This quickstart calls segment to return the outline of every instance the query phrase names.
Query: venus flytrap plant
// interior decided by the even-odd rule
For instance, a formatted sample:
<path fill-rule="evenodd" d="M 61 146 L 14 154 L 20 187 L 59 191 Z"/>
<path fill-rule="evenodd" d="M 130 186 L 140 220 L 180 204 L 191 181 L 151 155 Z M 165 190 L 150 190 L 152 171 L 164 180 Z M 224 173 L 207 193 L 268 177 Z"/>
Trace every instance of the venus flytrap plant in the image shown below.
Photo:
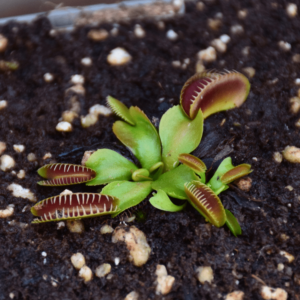
<path fill-rule="evenodd" d="M 227 189 L 229 183 L 251 172 L 250 165 L 244 164 L 234 167 L 231 162 L 231 158 L 224 159 L 211 179 L 206 183 L 206 165 L 198 158 L 191 154 L 198 146 L 202 138 L 204 118 L 219 111 L 239 106 L 245 101 L 249 91 L 250 85 L 246 77 L 239 73 L 227 71 L 223 73 L 209 72 L 195 75 L 187 81 L 182 90 L 180 100 L 181 106 L 175 106 L 171 108 L 162 116 L 158 132 L 145 114 L 137 107 L 128 108 L 121 102 L 111 96 L 107 96 L 107 103 L 114 113 L 122 119 L 114 123 L 113 131 L 117 138 L 133 153 L 140 163 L 138 166 L 115 151 L 107 149 L 99 149 L 92 154 L 87 161 L 85 166 L 80 166 L 68 164 L 50 164 L 39 169 L 38 173 L 47 180 L 39 182 L 40 185 L 53 186 L 81 183 L 85 182 L 87 186 L 106 185 L 99 194 L 79 193 L 52 197 L 37 203 L 31 210 L 34 215 L 39 217 L 33 223 L 90 217 L 110 214 L 115 217 L 124 211 L 141 203 L 152 191 L 156 191 L 148 201 L 158 209 L 170 212 L 177 212 L 185 208 L 188 201 L 206 220 L 218 228 L 226 224 L 235 236 L 241 234 L 241 229 L 234 215 L 224 208 L 218 194 Z M 175 205 L 169 197 L 177 198 L 186 202 L 182 205 Z"/>

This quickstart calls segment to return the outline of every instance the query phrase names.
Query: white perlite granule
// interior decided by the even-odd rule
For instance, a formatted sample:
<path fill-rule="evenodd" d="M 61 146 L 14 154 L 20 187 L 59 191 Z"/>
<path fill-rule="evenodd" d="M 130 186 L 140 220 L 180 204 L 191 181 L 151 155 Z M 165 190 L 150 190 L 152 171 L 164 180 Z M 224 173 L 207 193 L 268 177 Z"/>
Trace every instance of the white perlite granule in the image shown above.
<path fill-rule="evenodd" d="M 67 228 L 68 228 L 70 232 L 75 233 L 83 233 L 85 229 L 84 230 L 84 225 L 82 221 L 83 220 L 77 219 L 79 220 L 67 220 Z"/>
<path fill-rule="evenodd" d="M 205 62 L 212 62 L 216 60 L 217 58 L 217 54 L 215 48 L 210 46 L 207 49 L 199 51 L 198 54 L 198 59 Z"/>
<path fill-rule="evenodd" d="M 244 30 L 243 26 L 242 26 L 238 24 L 236 25 L 231 26 L 231 30 L 230 28 L 232 34 L 234 35 L 237 34 L 241 34 L 245 31 Z"/>
<path fill-rule="evenodd" d="M 6 50 L 8 43 L 8 39 L 4 36 L 1 34 L 0 35 L 0 52 L 4 52 Z"/>
<path fill-rule="evenodd" d="M 15 166 L 15 162 L 13 158 L 10 156 L 5 154 L 0 157 L 0 169 L 5 172 L 9 170 Z"/>
<path fill-rule="evenodd" d="M 112 113 L 111 109 L 103 105 L 97 104 L 96 104 L 91 107 L 90 106 L 89 113 L 90 114 L 101 115 L 108 116 L 112 114 Z"/>
<path fill-rule="evenodd" d="M 228 44 L 229 43 L 231 39 L 230 36 L 226 35 L 228 34 L 224 34 L 219 37 L 219 38 L 223 43 Z"/>
<path fill-rule="evenodd" d="M 115 243 L 121 241 L 126 243 L 127 248 L 130 252 L 129 258 L 131 262 L 132 260 L 134 265 L 139 267 L 143 265 L 148 261 L 151 251 L 151 249 L 147 241 L 145 234 L 135 226 L 131 226 L 129 232 L 127 232 L 122 228 L 117 228 L 114 232 L 112 238 L 112 242 Z"/>
<path fill-rule="evenodd" d="M 85 283 L 86 282 L 87 282 L 91 280 L 93 276 L 93 274 L 91 270 L 88 266 L 84 266 L 80 269 L 79 273 L 79 277 L 83 278 Z"/>
<path fill-rule="evenodd" d="M 11 204 L 7 206 L 6 209 L 0 210 L 0 218 L 7 218 L 13 215 L 14 211 L 14 206 L 15 205 Z"/>
<path fill-rule="evenodd" d="M 138 24 L 136 24 L 134 28 L 134 33 L 135 37 L 140 38 L 144 38 L 146 35 L 146 33 L 144 29 Z"/>
<path fill-rule="evenodd" d="M 109 64 L 114 66 L 118 66 L 126 64 L 130 62 L 132 58 L 130 54 L 123 48 L 119 47 L 116 48 L 112 50 L 111 51 L 107 57 L 107 60 Z"/>
<path fill-rule="evenodd" d="M 213 281 L 214 277 L 212 268 L 209 266 L 206 266 L 202 267 L 198 267 L 196 271 L 197 273 L 197 277 L 199 281 L 203 284 L 207 281 L 209 283 L 211 283 Z"/>
<path fill-rule="evenodd" d="M 289 17 L 292 18 L 296 17 L 297 15 L 297 5 L 293 3 L 289 3 L 286 8 L 286 12 Z"/>
<path fill-rule="evenodd" d="M 7 107 L 7 101 L 5 100 L 0 100 L 0 110 L 1 110 Z"/>
<path fill-rule="evenodd" d="M 261 290 L 261 295 L 263 299 L 268 300 L 287 300 L 288 295 L 286 291 L 280 288 L 276 288 L 276 289 L 266 286 L 263 286 Z"/>
<path fill-rule="evenodd" d="M 166 36 L 169 40 L 173 41 L 177 40 L 178 36 L 178 34 L 173 30 L 171 29 L 167 31 Z"/>
<path fill-rule="evenodd" d="M 160 294 L 165 295 L 169 293 L 170 292 L 175 281 L 175 279 L 174 277 L 167 274 L 167 271 L 165 266 L 163 265 L 157 265 L 156 270 L 156 277 L 157 275 L 156 284 L 157 282 L 156 290 L 156 294 L 158 295 Z"/>
<path fill-rule="evenodd" d="M 56 130 L 62 132 L 71 132 L 73 128 L 71 123 L 64 121 L 60 122 L 59 122 L 56 127 Z"/>
<path fill-rule="evenodd" d="M 6 143 L 4 142 L 0 142 L 0 155 L 1 155 L 5 152 L 6 148 Z"/>
<path fill-rule="evenodd" d="M 82 254 L 78 252 L 78 253 L 72 255 L 71 258 L 71 262 L 75 268 L 79 270 L 80 269 L 86 264 L 85 258 Z"/>
<path fill-rule="evenodd" d="M 288 161 L 292 163 L 300 163 L 300 148 L 298 148 L 294 146 L 287 146 L 282 153 L 284 158 Z"/>
<path fill-rule="evenodd" d="M 226 296 L 225 300 L 243 300 L 244 296 L 244 292 L 240 291 L 234 291 L 230 293 L 226 295 Z"/>
<path fill-rule="evenodd" d="M 287 252 L 282 250 L 282 251 L 279 252 L 279 254 L 285 257 L 288 261 L 290 263 L 294 261 L 295 257 L 291 254 Z"/>
<path fill-rule="evenodd" d="M 26 175 L 25 170 L 21 170 L 17 173 L 17 177 L 20 179 L 24 179 L 25 177 L 25 173 Z"/>
<path fill-rule="evenodd" d="M 95 271 L 96 276 L 100 278 L 104 277 L 111 272 L 111 265 L 107 263 L 103 263 L 103 264 L 97 267 Z"/>
<path fill-rule="evenodd" d="M 211 43 L 211 44 L 215 49 L 221 53 L 225 53 L 227 49 L 227 47 L 226 42 L 225 44 L 222 40 L 221 42 L 221 39 L 214 39 Z"/>
<path fill-rule="evenodd" d="M 32 162 L 37 160 L 36 155 L 33 153 L 29 153 L 27 156 L 27 160 L 30 162 Z"/>
<path fill-rule="evenodd" d="M 23 188 L 21 185 L 13 183 L 6 188 L 10 191 L 11 191 L 13 196 L 15 197 L 19 197 L 30 200 L 32 202 L 36 202 L 36 197 L 29 189 Z"/>
<path fill-rule="evenodd" d="M 50 73 L 45 73 L 43 76 L 45 82 L 49 83 L 53 81 L 54 80 L 54 76 Z"/>
<path fill-rule="evenodd" d="M 286 52 L 291 50 L 291 44 L 287 42 L 283 41 L 279 41 L 278 44 L 279 48 L 284 51 Z"/>
<path fill-rule="evenodd" d="M 43 156 L 43 160 L 45 160 L 52 157 L 52 154 L 49 152 L 48 152 Z"/>
<path fill-rule="evenodd" d="M 124 300 L 138 300 L 139 296 L 139 294 L 135 291 L 133 291 L 128 294 L 127 295 Z"/>
<path fill-rule="evenodd" d="M 93 29 L 88 32 L 88 38 L 96 42 L 102 41 L 106 39 L 109 35 L 108 31 L 104 29 L 98 29 L 100 30 L 94 29 Z"/>
<path fill-rule="evenodd" d="M 90 57 L 86 57 L 81 59 L 81 63 L 83 66 L 87 66 L 87 67 L 92 65 L 92 59 Z"/>
<path fill-rule="evenodd" d="M 282 161 L 282 154 L 279 152 L 274 152 L 273 155 L 273 159 L 276 163 L 280 164 Z"/>
<path fill-rule="evenodd" d="M 113 232 L 114 230 L 112 227 L 106 224 L 107 225 L 103 225 L 100 230 L 100 233 L 103 234 L 109 234 Z"/>
<path fill-rule="evenodd" d="M 69 110 L 65 111 L 62 114 L 62 120 L 67 122 L 71 123 L 75 120 L 74 119 L 78 117 L 78 114 L 76 112 Z"/>
<path fill-rule="evenodd" d="M 19 153 L 23 152 L 25 150 L 25 146 L 23 145 L 13 145 L 14 150 Z"/>
<path fill-rule="evenodd" d="M 98 120 L 98 116 L 94 114 L 89 114 L 85 116 L 81 116 L 81 124 L 83 128 L 86 128 L 92 126 L 96 124 Z"/>
<path fill-rule="evenodd" d="M 74 74 L 76 75 L 72 75 L 71 78 L 71 82 L 76 85 L 77 84 L 82 84 L 80 85 L 84 84 L 85 80 L 85 79 L 82 75 L 78 74 Z"/>

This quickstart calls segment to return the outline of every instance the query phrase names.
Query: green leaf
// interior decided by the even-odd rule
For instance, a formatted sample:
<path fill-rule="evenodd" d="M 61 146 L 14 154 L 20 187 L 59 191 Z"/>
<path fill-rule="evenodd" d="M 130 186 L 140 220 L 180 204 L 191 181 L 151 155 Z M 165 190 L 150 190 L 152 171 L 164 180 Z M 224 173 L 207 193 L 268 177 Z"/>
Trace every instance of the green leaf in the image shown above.
<path fill-rule="evenodd" d="M 86 163 L 86 166 L 96 171 L 96 177 L 92 180 L 87 183 L 87 185 L 91 186 L 105 184 L 115 181 L 124 180 L 131 180 L 132 175 L 131 171 L 134 171 L 138 169 L 132 162 L 128 160 L 118 153 L 112 150 L 108 149 L 99 149 L 90 156 Z"/>
<path fill-rule="evenodd" d="M 137 205 L 141 202 L 148 196 L 151 191 L 151 182 L 137 182 L 121 181 L 117 181 L 109 184 L 102 189 L 101 194 L 115 197 L 119 199 L 118 212 L 112 215 L 113 218 L 128 208 L 133 207 Z"/>
<path fill-rule="evenodd" d="M 201 182 L 204 183 L 206 182 L 206 172 L 207 168 L 204 162 L 197 157 L 194 156 L 190 154 L 182 153 L 184 154 L 180 154 L 178 158 L 179 162 L 180 162 L 185 165 L 192 169 L 195 173 L 201 177 Z"/>
<path fill-rule="evenodd" d="M 237 237 L 237 235 L 241 235 L 242 233 L 241 227 L 240 226 L 237 220 L 234 216 L 229 210 L 225 209 L 226 217 L 226 224 L 227 226 L 235 237 Z"/>
<path fill-rule="evenodd" d="M 164 162 L 166 171 L 173 169 L 175 167 L 178 160 L 178 156 L 183 153 L 189 153 L 196 149 L 200 142 L 202 137 L 203 129 L 203 115 L 200 109 L 198 113 L 194 120 L 190 120 L 183 112 L 180 106 L 174 106 L 167 111 L 162 117 L 159 127 L 159 132 L 162 144 L 163 151 L 162 158 L 163 163 Z"/>
<path fill-rule="evenodd" d="M 158 209 L 165 211 L 172 212 L 177 212 L 182 210 L 186 205 L 187 204 L 184 204 L 180 206 L 176 205 L 171 201 L 166 193 L 162 190 L 158 190 L 156 194 L 152 197 L 149 200 L 152 206 L 153 206 Z"/>
<path fill-rule="evenodd" d="M 213 176 L 208 183 L 208 187 L 209 185 L 213 191 L 218 194 L 217 191 L 221 192 L 228 188 L 228 186 L 222 183 L 221 180 L 221 176 L 234 167 L 232 164 L 232 162 L 231 157 L 227 157 L 222 161 L 217 170 Z"/>
<path fill-rule="evenodd" d="M 110 96 L 107 96 L 107 103 L 114 113 L 123 119 L 123 120 L 132 125 L 135 125 L 135 123 L 133 119 L 130 114 L 129 110 L 123 103 L 116 99 Z"/>
<path fill-rule="evenodd" d="M 148 169 L 156 163 L 161 161 L 161 146 L 159 137 L 157 132 L 154 126 L 143 112 L 137 107 L 131 107 L 129 110 L 132 117 L 136 125 L 132 126 L 122 121 L 118 121 L 114 123 L 113 127 L 113 131 L 118 139 L 126 146 L 131 150 L 133 154 L 137 157 L 141 164 L 143 168 Z"/>
<path fill-rule="evenodd" d="M 232 162 L 231 157 L 228 157 L 222 161 L 214 175 L 210 180 L 208 184 L 214 191 L 217 194 L 229 188 L 227 184 L 252 172 L 251 167 L 251 165 L 247 164 L 242 164 L 235 167 L 232 164 Z"/>
<path fill-rule="evenodd" d="M 152 188 L 158 191 L 158 190 L 162 190 L 168 194 L 170 196 L 179 199 L 188 199 L 188 198 L 185 192 L 184 185 L 186 182 L 190 182 L 195 180 L 199 180 L 199 179 L 191 169 L 184 165 L 180 165 L 180 166 L 172 170 L 161 175 L 157 180 L 152 183 Z"/>
<path fill-rule="evenodd" d="M 149 169 L 150 175 L 150 177 L 154 180 L 158 179 L 159 177 L 163 172 L 164 168 L 164 164 L 162 162 L 158 162 Z"/>
<path fill-rule="evenodd" d="M 207 169 L 207 168 L 204 162 L 197 157 L 194 156 L 190 154 L 184 153 L 183 153 L 179 155 L 178 160 L 182 163 L 186 165 L 194 171 L 195 173 L 200 174 L 206 171 Z"/>
<path fill-rule="evenodd" d="M 148 181 L 153 179 L 149 177 L 150 174 L 148 170 L 146 169 L 139 169 L 134 172 L 133 172 L 132 176 L 132 180 L 137 182 L 142 181 Z"/>

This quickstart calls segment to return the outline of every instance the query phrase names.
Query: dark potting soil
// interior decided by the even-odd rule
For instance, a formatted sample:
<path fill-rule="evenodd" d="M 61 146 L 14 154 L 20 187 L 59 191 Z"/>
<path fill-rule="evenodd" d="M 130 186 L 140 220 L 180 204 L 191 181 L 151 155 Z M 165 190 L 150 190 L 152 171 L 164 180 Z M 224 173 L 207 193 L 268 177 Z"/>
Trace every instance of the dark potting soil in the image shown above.
<path fill-rule="evenodd" d="M 285 12 L 287 1 L 220 1 L 206 1 L 205 11 L 199 12 L 193 3 L 186 3 L 186 14 L 165 22 L 165 30 L 158 29 L 156 21 L 138 21 L 146 31 L 146 38 L 136 39 L 133 33 L 135 21 L 120 24 L 118 35 L 99 43 L 88 40 L 87 34 L 91 27 L 81 27 L 70 33 L 60 34 L 54 37 L 49 34 L 51 27 L 47 19 L 42 18 L 28 25 L 11 22 L 1 27 L 0 32 L 9 39 L 9 46 L 0 59 L 15 60 L 21 65 L 17 71 L 0 73 L 0 98 L 8 101 L 8 107 L 0 111 L 0 140 L 7 144 L 6 154 L 11 155 L 16 161 L 15 171 L 26 170 L 26 179 L 19 179 L 10 172 L 0 171 L 0 208 L 4 209 L 9 204 L 15 204 L 15 213 L 11 218 L 0 220 L 0 299 L 8 299 L 11 292 L 15 299 L 123 299 L 131 291 L 136 290 L 142 299 L 220 299 L 231 291 L 240 290 L 245 293 L 244 299 L 261 299 L 260 292 L 262 284 L 250 275 L 255 275 L 272 287 L 281 287 L 287 291 L 290 299 L 300 300 L 300 202 L 299 198 L 300 166 L 284 161 L 278 165 L 272 158 L 274 152 L 281 151 L 288 145 L 300 146 L 299 130 L 294 124 L 300 116 L 290 114 L 289 98 L 297 95 L 296 77 L 300 77 L 299 64 L 292 62 L 292 56 L 300 51 L 300 17 L 290 19 Z M 220 195 L 225 207 L 233 212 L 240 222 L 243 232 L 242 236 L 235 238 L 227 228 L 216 228 L 210 225 L 190 206 L 180 213 L 165 213 L 154 208 L 147 203 L 140 209 L 146 213 L 146 221 L 132 223 L 145 233 L 152 250 L 149 261 L 142 267 L 135 267 L 128 260 L 128 252 L 125 245 L 111 243 L 111 234 L 101 236 L 100 229 L 104 221 L 100 218 L 84 219 L 85 232 L 81 234 L 70 233 L 66 227 L 58 231 L 56 222 L 37 225 L 29 224 L 34 218 L 30 212 L 31 203 L 26 199 L 13 197 L 7 186 L 13 182 L 31 190 L 39 200 L 61 193 L 65 188 L 40 187 L 35 183 L 41 179 L 36 172 L 39 167 L 51 161 L 75 163 L 79 164 L 85 150 L 107 147 L 124 149 L 113 135 L 111 127 L 116 118 L 100 116 L 97 125 L 83 129 L 78 118 L 71 133 L 58 133 L 55 128 L 62 113 L 69 108 L 65 90 L 70 87 L 70 76 L 81 73 L 85 79 L 86 96 L 79 96 L 81 115 L 86 115 L 93 104 L 105 104 L 105 97 L 110 94 L 128 105 L 138 105 L 151 118 L 160 116 L 173 105 L 178 104 L 181 87 L 195 71 L 196 55 L 199 50 L 206 49 L 214 38 L 218 38 L 222 33 L 231 36 L 226 53 L 219 54 L 216 61 L 206 65 L 208 68 L 241 70 L 245 67 L 253 67 L 256 72 L 251 81 L 251 91 L 247 101 L 238 109 L 216 114 L 206 119 L 203 140 L 196 152 L 209 166 L 218 154 L 229 152 L 234 164 L 249 163 L 253 166 L 251 191 L 242 195 L 237 189 L 230 189 Z M 92 270 L 103 263 L 111 263 L 113 277 L 100 279 L 96 277 L 86 285 L 70 262 L 71 254 L 81 252 Z M 157 264 L 165 265 L 169 274 L 176 278 L 171 292 L 163 297 L 155 294 L 155 271 Z M 132 56 L 132 62 L 122 67 L 110 66 L 106 60 L 108 53 L 116 47 L 124 47 Z M 214 273 L 214 283 L 199 284 L 195 269 L 200 266 L 211 266 Z M 208 19 L 222 12 L 222 25 L 215 32 L 207 26 Z M 100 187 L 92 188 L 81 185 L 68 187 L 74 192 L 96 192 Z M 182 60 L 191 59 L 186 69 L 174 68 L 171 61 Z M 279 253 L 280 249 L 295 255 L 295 260 L 290 264 Z M 170 28 L 180 35 L 176 41 L 167 40 L 166 33 Z M 279 40 L 291 43 L 291 51 L 283 52 L 278 45 Z M 244 33 L 231 34 L 230 27 L 238 24 L 243 25 Z M 83 67 L 80 62 L 83 57 L 92 57 L 93 66 Z M 56 76 L 52 83 L 44 82 L 43 75 L 48 72 Z M 16 153 L 13 149 L 14 144 L 26 145 L 24 153 Z M 240 9 L 247 9 L 247 18 L 239 19 L 237 15 Z M 37 157 L 37 162 L 29 162 L 26 156 L 33 152 Z M 110 221 L 114 228 L 119 225 L 120 219 Z M 284 263 L 285 267 L 281 272 L 277 270 L 278 263 Z M 42 160 L 47 151 L 52 154 L 52 158 Z M 104 24 L 100 28 L 111 29 L 113 24 Z M 248 46 L 249 54 L 244 56 L 241 51 Z M 51 276 L 58 282 L 55 288 L 51 282 Z M 113 260 L 120 257 L 120 263 L 117 267 Z M 289 184 L 293 187 L 292 191 L 285 189 Z M 30 225 L 22 229 L 22 222 Z M 44 250 L 47 254 L 46 261 L 42 254 Z"/>

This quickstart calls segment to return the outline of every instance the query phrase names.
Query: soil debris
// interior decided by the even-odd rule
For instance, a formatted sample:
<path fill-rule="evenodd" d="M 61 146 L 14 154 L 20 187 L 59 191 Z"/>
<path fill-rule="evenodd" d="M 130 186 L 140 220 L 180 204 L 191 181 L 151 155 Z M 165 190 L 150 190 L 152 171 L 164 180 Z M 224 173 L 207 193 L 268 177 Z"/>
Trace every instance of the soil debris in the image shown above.
<path fill-rule="evenodd" d="M 105 263 L 97 267 L 95 271 L 95 275 L 100 278 L 104 277 L 111 272 L 111 265 L 107 263 Z"/>
<path fill-rule="evenodd" d="M 170 292 L 175 281 L 175 278 L 172 276 L 168 275 L 166 268 L 164 265 L 157 265 L 156 268 L 156 274 L 157 278 L 156 280 L 157 284 L 156 289 L 156 294 L 158 295 L 160 294 L 165 295 L 169 293 Z"/>
<path fill-rule="evenodd" d="M 86 264 L 84 256 L 80 253 L 76 253 L 71 256 L 71 261 L 74 267 L 79 270 L 80 269 Z"/>
<path fill-rule="evenodd" d="M 211 284 L 214 278 L 214 276 L 212 268 L 209 266 L 205 266 L 203 267 L 198 267 L 196 270 L 197 275 L 197 279 L 203 284 L 206 282 L 210 283 Z"/>
<path fill-rule="evenodd" d="M 145 264 L 148 260 L 151 252 L 151 249 L 147 241 L 145 234 L 135 226 L 131 226 L 128 232 L 123 228 L 116 228 L 112 237 L 112 242 L 115 243 L 121 241 L 126 243 L 127 248 L 130 252 L 129 260 L 132 261 L 134 265 L 140 267 Z"/>
<path fill-rule="evenodd" d="M 282 153 L 284 158 L 288 161 L 292 163 L 300 163 L 300 148 L 298 148 L 294 146 L 287 146 Z"/>

